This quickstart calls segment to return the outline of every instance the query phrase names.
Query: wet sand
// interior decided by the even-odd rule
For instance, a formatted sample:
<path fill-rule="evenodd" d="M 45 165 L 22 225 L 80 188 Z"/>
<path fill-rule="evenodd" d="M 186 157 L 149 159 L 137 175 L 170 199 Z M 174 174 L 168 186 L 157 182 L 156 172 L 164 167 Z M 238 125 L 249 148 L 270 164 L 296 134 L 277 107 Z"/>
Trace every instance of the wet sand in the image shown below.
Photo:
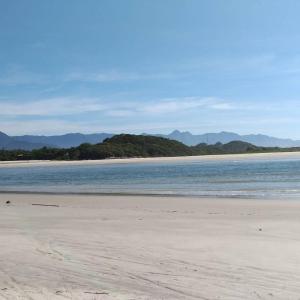
<path fill-rule="evenodd" d="M 120 196 L 33 195 L 0 194 L 0 299 L 144 299 L 166 299 L 170 300 L 181 299 L 300 299 L 300 201 L 274 200 L 209 199 L 170 197 Z M 58 206 L 43 206 L 31 204 L 54 205 Z"/>

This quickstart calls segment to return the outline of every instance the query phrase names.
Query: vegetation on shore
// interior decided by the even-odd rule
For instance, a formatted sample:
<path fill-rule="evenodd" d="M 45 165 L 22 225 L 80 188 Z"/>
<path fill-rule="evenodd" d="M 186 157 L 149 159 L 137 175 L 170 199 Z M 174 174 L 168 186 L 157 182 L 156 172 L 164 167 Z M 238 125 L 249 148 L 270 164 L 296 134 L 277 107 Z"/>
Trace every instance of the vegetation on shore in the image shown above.
<path fill-rule="evenodd" d="M 147 157 L 157 157 L 180 156 L 198 155 L 221 154 L 254 153 L 271 152 L 300 151 L 300 148 L 258 147 L 248 143 L 239 141 L 235 141 L 224 144 L 218 143 L 214 145 L 208 145 L 203 143 L 196 146 L 189 147 L 177 141 L 160 137 L 140 135 L 120 134 L 104 140 L 102 143 L 92 145 L 86 143 L 79 146 L 66 149 L 52 148 L 43 147 L 43 148 L 30 151 L 22 150 L 0 150 L 0 161 L 29 160 L 88 160 L 114 158 Z"/>

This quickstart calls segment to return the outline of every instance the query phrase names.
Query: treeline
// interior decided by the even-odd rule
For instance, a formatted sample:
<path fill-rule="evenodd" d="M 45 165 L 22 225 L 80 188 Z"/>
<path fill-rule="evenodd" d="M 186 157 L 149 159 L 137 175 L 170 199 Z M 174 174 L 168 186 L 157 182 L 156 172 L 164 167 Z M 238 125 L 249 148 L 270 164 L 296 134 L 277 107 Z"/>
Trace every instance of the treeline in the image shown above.
<path fill-rule="evenodd" d="M 219 154 L 242 153 L 276 152 L 287 151 L 300 151 L 300 148 L 278 148 L 258 147 L 248 143 L 239 141 L 235 141 L 225 144 L 218 143 L 214 145 L 201 144 L 191 147 L 185 145 L 177 141 L 160 137 L 137 135 L 121 134 L 105 140 L 101 143 L 97 144 L 83 144 L 77 147 L 65 149 L 51 148 L 44 147 L 40 149 L 30 151 L 22 150 L 0 150 L 0 161 L 31 160 L 88 160 L 114 158 L 147 157 L 157 157 L 178 156 L 199 155 Z"/>

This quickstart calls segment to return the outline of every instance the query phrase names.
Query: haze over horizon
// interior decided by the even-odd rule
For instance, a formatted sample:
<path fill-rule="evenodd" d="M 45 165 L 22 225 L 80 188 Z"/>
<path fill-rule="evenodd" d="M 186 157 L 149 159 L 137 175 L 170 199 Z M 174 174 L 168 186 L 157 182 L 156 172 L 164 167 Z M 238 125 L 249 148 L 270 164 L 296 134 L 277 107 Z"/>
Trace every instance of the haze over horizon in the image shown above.
<path fill-rule="evenodd" d="M 263 134 L 283 138 L 300 139 L 300 53 L 299 16 L 300 2 L 293 0 L 282 1 L 196 0 L 183 1 L 177 0 L 154 1 L 140 0 L 119 1 L 115 0 L 65 1 L 54 0 L 45 2 L 34 0 L 23 2 L 13 0 L 1 3 L 0 18 L 0 130 L 10 135 L 36 134 L 51 135 L 72 132 L 89 133 L 98 132 L 159 133 L 166 134 L 176 129 L 197 134 L 225 131 L 241 134 Z"/>

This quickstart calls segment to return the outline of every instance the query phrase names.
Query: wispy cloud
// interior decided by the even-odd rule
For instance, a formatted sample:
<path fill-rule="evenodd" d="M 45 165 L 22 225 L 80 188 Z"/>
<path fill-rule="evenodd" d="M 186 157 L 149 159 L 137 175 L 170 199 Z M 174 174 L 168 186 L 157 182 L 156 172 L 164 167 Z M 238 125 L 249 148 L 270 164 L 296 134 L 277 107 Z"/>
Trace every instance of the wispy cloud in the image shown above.
<path fill-rule="evenodd" d="M 234 105 L 221 99 L 216 98 L 212 97 L 180 97 L 178 98 L 166 98 L 148 101 L 146 102 L 129 102 L 121 104 L 115 109 L 113 105 L 107 110 L 105 111 L 108 115 L 115 116 L 125 117 L 131 115 L 147 115 L 151 116 L 156 115 L 164 115 L 172 113 L 183 113 L 183 112 L 207 109 L 214 110 L 232 110 L 237 109 Z"/>
<path fill-rule="evenodd" d="M 94 72 L 80 72 L 82 71 L 57 74 L 44 74 L 32 72 L 19 67 L 13 67 L 6 71 L 2 71 L 2 75 L 0 72 L 0 86 L 13 86 L 36 85 L 44 84 L 49 86 L 49 90 L 55 84 L 63 85 L 67 83 L 77 82 L 88 83 L 102 83 L 123 82 L 147 80 L 164 80 L 177 78 L 180 76 L 174 72 L 169 73 L 159 72 L 155 73 L 139 72 L 129 72 L 117 70 L 110 70 Z"/>
<path fill-rule="evenodd" d="M 64 115 L 81 114 L 79 113 L 98 111 L 104 110 L 104 106 L 102 104 L 91 99 L 79 98 L 59 97 L 55 98 L 36 100 L 23 102 L 19 101 L 1 101 L 1 106 L 0 115 L 7 116 L 53 116 Z"/>
<path fill-rule="evenodd" d="M 85 121 L 75 122 L 68 120 L 55 119 L 53 120 L 20 120 L 8 121 L 0 120 L 0 125 L 1 131 L 11 135 L 36 134 L 46 135 L 59 134 L 63 134 L 72 132 L 89 133 L 105 132 L 110 133 L 140 133 L 147 132 L 151 133 L 164 132 L 169 132 L 175 128 L 182 129 L 186 129 L 186 124 L 181 122 L 169 122 L 167 121 L 162 124 L 158 124 L 157 122 L 149 121 L 139 122 L 138 126 L 134 121 L 129 123 L 124 128 L 124 124 L 104 124 L 100 121 Z"/>
<path fill-rule="evenodd" d="M 76 81 L 83 82 L 88 82 L 103 83 L 108 82 L 129 81 L 148 80 L 171 79 L 179 76 L 175 73 L 161 72 L 152 73 L 146 72 L 126 72 L 118 70 L 104 70 L 106 71 L 88 72 L 84 72 L 80 71 L 76 72 L 71 72 L 63 76 L 63 81 L 68 82 Z"/>
<path fill-rule="evenodd" d="M 44 74 L 25 69 L 24 67 L 17 65 L 10 66 L 7 70 L 3 70 L 0 74 L 0 85 L 16 86 L 19 85 L 38 85 L 43 84 L 48 85 L 50 89 L 52 85 L 81 82 L 84 83 L 111 83 L 136 81 L 175 80 L 188 78 L 198 76 L 204 73 L 210 75 L 218 76 L 219 73 L 229 75 L 247 76 L 272 75 L 280 74 L 285 76 L 299 74 L 300 72 L 300 56 L 286 57 L 280 57 L 272 53 L 260 53 L 262 54 L 234 57 L 219 57 L 193 58 L 187 61 L 179 62 L 170 66 L 165 66 L 155 71 L 146 68 L 142 70 L 134 69 L 115 69 L 85 70 L 81 68 L 72 71 L 68 70 L 54 74 Z M 37 47 L 43 44 L 37 43 Z"/>
<path fill-rule="evenodd" d="M 232 110 L 237 109 L 237 106 L 233 105 L 234 104 L 223 102 L 224 103 L 220 102 L 221 103 L 216 103 L 211 105 L 210 107 L 213 109 L 220 110 Z"/>
<path fill-rule="evenodd" d="M 90 112 L 100 112 L 106 115 L 118 117 L 125 117 L 136 114 L 153 115 L 161 114 L 161 115 L 170 113 L 181 112 L 198 109 L 226 110 L 235 108 L 231 104 L 223 100 L 215 98 L 190 97 L 174 98 L 160 99 L 148 101 L 108 101 L 100 99 L 92 98 L 60 97 L 55 98 L 44 99 L 20 102 L 22 101 L 1 100 L 1 108 L 0 115 L 5 116 L 55 116 L 80 114 Z"/>
<path fill-rule="evenodd" d="M 46 82 L 47 81 L 47 77 L 45 75 L 32 72 L 23 69 L 15 66 L 11 68 L 5 72 L 2 72 L 2 74 L 0 74 L 0 85 L 11 86 L 23 85 L 38 84 L 42 84 Z"/>
<path fill-rule="evenodd" d="M 108 70 L 110 71 L 100 72 L 72 72 L 68 74 L 65 75 L 64 80 L 64 81 L 68 82 L 71 81 L 92 82 L 96 82 L 100 83 L 118 81 L 125 81 L 138 80 L 142 77 L 139 74 L 131 72 L 125 73 L 127 72 L 122 72 L 114 70 Z"/>
<path fill-rule="evenodd" d="M 157 101 L 153 101 L 147 104 L 143 104 L 139 107 L 136 108 L 136 111 L 139 112 L 151 114 L 161 114 L 179 112 L 196 109 L 206 108 L 207 109 L 223 109 L 222 105 L 225 105 L 229 107 L 229 103 L 227 103 L 223 100 L 211 97 L 180 97 L 178 98 L 173 98 L 161 99 Z"/>
<path fill-rule="evenodd" d="M 272 53 L 262 53 L 262 54 L 234 57 L 211 57 L 204 59 L 195 58 L 181 64 L 178 66 L 184 70 L 193 70 L 195 71 L 200 70 L 224 72 L 237 72 L 254 71 L 260 69 L 264 69 L 268 68 L 273 67 L 277 60 L 278 59 L 276 55 Z"/>

